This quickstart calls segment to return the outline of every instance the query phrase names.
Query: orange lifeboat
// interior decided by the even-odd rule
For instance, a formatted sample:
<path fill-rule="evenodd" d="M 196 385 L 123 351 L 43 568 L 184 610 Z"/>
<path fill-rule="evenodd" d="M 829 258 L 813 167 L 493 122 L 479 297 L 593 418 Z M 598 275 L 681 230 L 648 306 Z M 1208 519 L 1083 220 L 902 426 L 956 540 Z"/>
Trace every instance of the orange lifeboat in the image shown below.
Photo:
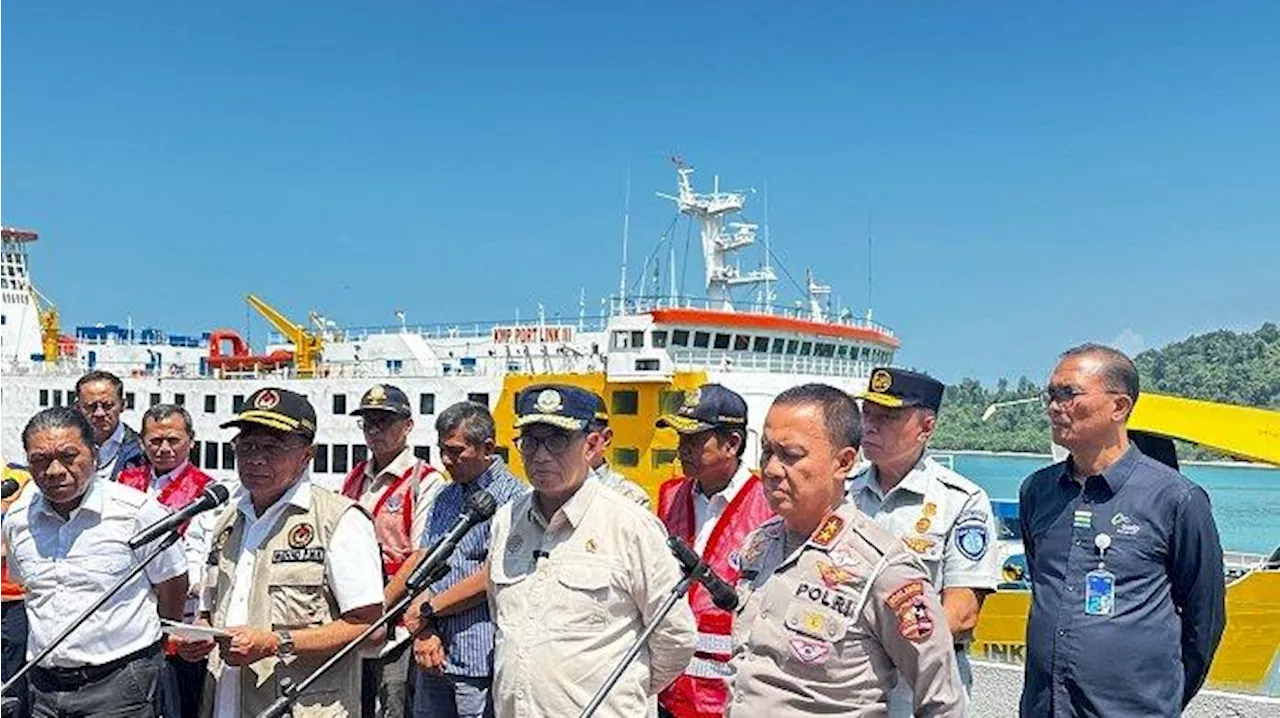
<path fill-rule="evenodd" d="M 280 370 L 293 364 L 293 353 L 285 350 L 277 350 L 265 355 L 252 355 L 250 345 L 233 329 L 219 329 L 210 333 L 208 365 L 213 371 L 236 372 L 269 371 Z M 229 352 L 224 354 L 224 344 L 229 345 Z"/>

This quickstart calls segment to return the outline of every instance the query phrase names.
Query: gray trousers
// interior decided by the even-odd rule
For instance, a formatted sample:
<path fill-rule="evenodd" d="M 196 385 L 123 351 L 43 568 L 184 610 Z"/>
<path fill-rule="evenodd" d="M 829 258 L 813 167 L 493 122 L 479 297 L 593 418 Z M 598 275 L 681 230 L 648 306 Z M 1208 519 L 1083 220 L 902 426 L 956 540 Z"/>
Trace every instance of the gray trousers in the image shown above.
<path fill-rule="evenodd" d="M 67 672 L 34 668 L 31 674 L 32 718 L 154 718 L 160 715 L 160 693 L 164 658 L 158 647 L 153 652 L 126 662 L 103 675 L 72 675 Z"/>
<path fill-rule="evenodd" d="M 889 693 L 889 705 L 888 712 L 889 718 L 911 718 L 913 714 L 913 706 L 914 698 L 912 686 L 899 676 L 898 682 L 894 689 Z M 967 693 L 971 693 L 972 681 L 972 670 L 967 651 L 967 646 L 956 646 L 956 653 L 957 663 L 961 680 Z"/>

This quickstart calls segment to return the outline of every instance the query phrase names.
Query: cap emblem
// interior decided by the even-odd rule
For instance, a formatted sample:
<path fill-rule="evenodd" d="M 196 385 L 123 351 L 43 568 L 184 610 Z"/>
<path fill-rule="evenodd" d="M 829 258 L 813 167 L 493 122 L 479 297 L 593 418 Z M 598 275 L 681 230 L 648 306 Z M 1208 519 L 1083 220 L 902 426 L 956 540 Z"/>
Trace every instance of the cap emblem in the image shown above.
<path fill-rule="evenodd" d="M 382 385 L 376 385 L 367 392 L 364 403 L 371 405 L 380 405 L 385 403 L 387 399 L 386 391 Z"/>
<path fill-rule="evenodd" d="M 877 393 L 882 393 L 888 390 L 892 384 L 892 376 L 888 371 L 881 369 L 875 371 L 871 377 L 870 386 L 871 390 Z"/>
<path fill-rule="evenodd" d="M 538 394 L 535 402 L 535 406 L 539 412 L 548 414 L 559 412 L 563 407 L 563 400 L 559 392 L 553 389 L 545 389 Z"/>
<path fill-rule="evenodd" d="M 259 393 L 254 402 L 254 408 L 261 410 L 269 410 L 273 409 L 279 404 L 280 396 L 275 390 L 267 389 Z"/>
<path fill-rule="evenodd" d="M 696 409 L 700 403 L 702 398 L 701 389 L 699 388 L 686 392 L 681 408 L 680 406 L 680 413 L 685 414 L 689 413 Z"/>

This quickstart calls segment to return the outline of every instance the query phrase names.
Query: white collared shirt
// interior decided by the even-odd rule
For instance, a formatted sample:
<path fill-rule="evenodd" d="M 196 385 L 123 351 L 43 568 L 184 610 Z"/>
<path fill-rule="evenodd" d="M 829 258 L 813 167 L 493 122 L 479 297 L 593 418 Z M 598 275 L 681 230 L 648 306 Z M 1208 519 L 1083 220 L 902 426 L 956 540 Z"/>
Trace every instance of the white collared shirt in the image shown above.
<path fill-rule="evenodd" d="M 101 478 L 110 478 L 122 448 L 124 438 L 125 428 L 123 421 L 119 421 L 112 435 L 98 447 L 96 477 Z"/>
<path fill-rule="evenodd" d="M 740 461 L 738 469 L 724 489 L 709 497 L 704 495 L 699 484 L 695 480 L 693 494 L 695 528 L 694 551 L 700 555 L 703 553 L 717 523 L 724 512 L 750 478 L 751 473 L 745 462 Z"/>
<path fill-rule="evenodd" d="M 383 598 L 382 565 L 372 522 L 364 512 L 347 510 L 338 521 L 325 554 L 326 580 L 341 613 L 376 604 L 381 606 Z M 255 550 L 263 544 L 277 527 L 285 507 L 291 504 L 303 509 L 310 509 L 312 491 L 325 489 L 313 487 L 308 471 L 259 517 L 256 513 L 249 492 L 242 489 L 237 492 L 235 507 L 244 517 L 244 531 L 230 594 L 224 627 L 246 625 L 255 564 Z M 215 718 L 233 718 L 239 714 L 240 668 L 224 665 L 216 683 L 213 714 Z M 207 590 L 202 594 L 201 611 L 212 611 L 211 598 Z"/>
<path fill-rule="evenodd" d="M 137 533 L 168 514 L 158 502 L 123 484 L 92 478 L 78 508 L 64 521 L 38 492 L 20 509 L 7 514 L 2 534 L 8 546 L 8 566 L 26 587 L 26 608 L 29 624 L 28 659 L 43 650 L 63 629 L 146 557 L 153 545 L 130 550 L 126 542 Z M 145 648 L 161 638 L 157 599 L 153 587 L 187 572 L 187 561 L 181 546 L 174 545 L 159 554 L 146 568 L 54 650 L 40 665 L 47 667 L 73 667 L 103 664 Z"/>

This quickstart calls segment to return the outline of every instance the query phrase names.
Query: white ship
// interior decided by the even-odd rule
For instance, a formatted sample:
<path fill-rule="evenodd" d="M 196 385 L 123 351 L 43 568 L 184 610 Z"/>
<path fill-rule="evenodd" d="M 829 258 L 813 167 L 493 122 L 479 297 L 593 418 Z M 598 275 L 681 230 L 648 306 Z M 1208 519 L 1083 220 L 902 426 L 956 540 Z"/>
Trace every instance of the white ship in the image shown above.
<path fill-rule="evenodd" d="M 113 372 L 125 381 L 125 422 L 136 429 L 146 408 L 159 402 L 184 404 L 194 418 L 197 441 L 191 459 L 219 479 L 234 476 L 233 431 L 218 428 L 255 389 L 268 383 L 308 394 L 317 410 L 319 427 L 313 473 L 319 482 L 333 487 L 367 451 L 355 419 L 347 414 L 373 382 L 389 382 L 401 387 L 415 404 L 415 426 L 410 440 L 421 456 L 436 461 L 435 413 L 467 398 L 488 405 L 498 422 L 500 450 L 519 466 L 511 446 L 514 394 L 526 385 L 549 381 L 577 384 L 603 395 L 610 406 L 615 437 L 610 463 L 652 491 L 676 471 L 676 436 L 654 429 L 655 417 L 680 405 L 684 392 L 706 382 L 719 382 L 742 394 L 750 407 L 752 433 L 757 436 L 770 400 L 783 389 L 809 380 L 831 383 L 852 392 L 864 389 L 871 367 L 892 363 L 899 341 L 887 327 L 830 308 L 830 289 L 807 276 L 806 297 L 786 309 L 773 306 L 775 277 L 767 248 L 759 268 L 743 272 L 738 253 L 756 243 L 758 225 L 742 219 L 747 193 L 730 191 L 695 192 L 692 169 L 677 160 L 678 193 L 662 196 L 674 202 L 679 213 L 700 227 L 705 283 L 704 297 L 679 296 L 671 271 L 670 292 L 627 295 L 625 260 L 619 295 L 609 298 L 605 317 L 549 322 L 542 316 L 522 322 L 421 327 L 401 326 L 374 330 L 345 330 L 312 311 L 307 325 L 295 323 L 254 295 L 247 299 L 279 332 L 263 353 L 255 355 L 237 332 L 222 328 L 196 338 L 110 325 L 78 327 L 73 337 L 59 335 L 57 311 L 31 284 L 31 258 L 36 232 L 6 228 L 3 234 L 3 311 L 0 363 L 3 373 L 0 450 L 7 461 L 22 461 L 21 428 L 41 408 L 73 402 L 75 379 L 92 368 Z M 751 461 L 758 441 L 749 441 Z"/>

